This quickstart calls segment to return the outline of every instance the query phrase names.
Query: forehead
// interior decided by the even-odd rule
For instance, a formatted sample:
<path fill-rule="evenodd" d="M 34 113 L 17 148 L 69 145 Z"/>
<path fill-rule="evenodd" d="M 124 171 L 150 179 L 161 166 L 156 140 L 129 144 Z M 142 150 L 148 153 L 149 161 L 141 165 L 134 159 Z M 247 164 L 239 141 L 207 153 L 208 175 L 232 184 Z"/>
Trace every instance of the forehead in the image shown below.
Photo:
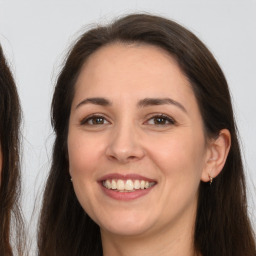
<path fill-rule="evenodd" d="M 163 97 L 167 96 L 174 97 L 178 100 L 187 101 L 189 96 L 195 100 L 193 91 L 188 80 L 173 57 L 164 50 L 156 46 L 141 44 L 129 44 L 115 43 L 101 48 L 91 55 L 84 64 L 79 75 L 76 85 L 75 99 L 84 96 L 85 93 L 87 97 L 104 96 L 124 98 L 134 97 L 138 99 L 144 97 Z"/>

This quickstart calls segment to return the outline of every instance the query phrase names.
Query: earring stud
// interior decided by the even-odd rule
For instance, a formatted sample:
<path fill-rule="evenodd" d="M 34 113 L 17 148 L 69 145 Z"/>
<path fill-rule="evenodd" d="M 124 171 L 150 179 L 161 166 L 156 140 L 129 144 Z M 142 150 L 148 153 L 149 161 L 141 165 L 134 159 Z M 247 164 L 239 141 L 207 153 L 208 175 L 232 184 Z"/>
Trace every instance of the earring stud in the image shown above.
<path fill-rule="evenodd" d="M 213 179 L 213 177 L 209 176 L 210 180 L 210 185 L 212 185 Z"/>

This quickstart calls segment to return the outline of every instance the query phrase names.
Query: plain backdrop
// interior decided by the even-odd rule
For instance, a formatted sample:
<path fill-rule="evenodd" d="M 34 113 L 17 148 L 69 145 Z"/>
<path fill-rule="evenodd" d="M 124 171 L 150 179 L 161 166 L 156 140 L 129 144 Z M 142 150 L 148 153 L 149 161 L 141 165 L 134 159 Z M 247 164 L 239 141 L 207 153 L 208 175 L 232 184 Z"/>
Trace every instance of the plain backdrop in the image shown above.
<path fill-rule="evenodd" d="M 103 24 L 127 13 L 140 12 L 148 12 L 159 15 L 175 20 L 194 32 L 211 50 L 225 73 L 231 90 L 234 108 L 241 139 L 249 194 L 249 211 L 256 228 L 254 201 L 255 197 L 256 171 L 256 72 L 256 0 L 139 0 L 104 0 L 83 1 L 79 0 L 46 0 L 42 1 L 36 0 L 0 0 L 0 41 L 7 56 L 16 80 L 23 111 L 23 125 L 22 129 L 23 139 L 22 169 L 23 183 L 23 207 L 25 216 L 30 225 L 32 237 L 36 229 L 37 214 L 40 207 L 40 200 L 46 177 L 48 173 L 51 160 L 51 149 L 54 136 L 50 123 L 50 106 L 54 85 L 64 57 L 70 44 L 84 31 L 92 24 L 99 23 Z"/>

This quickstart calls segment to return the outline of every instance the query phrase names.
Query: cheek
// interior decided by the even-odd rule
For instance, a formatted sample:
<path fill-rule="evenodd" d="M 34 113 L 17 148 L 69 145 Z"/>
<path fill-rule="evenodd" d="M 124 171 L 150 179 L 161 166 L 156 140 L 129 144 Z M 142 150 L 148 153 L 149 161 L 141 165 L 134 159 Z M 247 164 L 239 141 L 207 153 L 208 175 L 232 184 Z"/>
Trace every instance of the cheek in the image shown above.
<path fill-rule="evenodd" d="M 97 156 L 97 144 L 95 143 L 92 144 L 85 136 L 82 136 L 77 133 L 71 131 L 69 134 L 68 139 L 68 155 L 69 159 L 70 169 L 71 172 L 75 172 L 84 171 L 90 167 L 90 164 L 92 164 Z"/>
<path fill-rule="evenodd" d="M 157 166 L 163 173 L 167 180 L 167 182 L 172 182 L 175 187 L 178 184 L 182 184 L 186 185 L 191 182 L 199 183 L 204 165 L 204 156 L 205 154 L 204 139 L 202 135 L 197 135 L 196 133 L 188 132 L 181 132 L 183 131 L 171 134 L 168 136 L 163 136 L 163 138 L 159 138 L 153 142 L 154 147 L 148 147 L 148 152 L 150 153 L 151 157 Z"/>
<path fill-rule="evenodd" d="M 188 212 L 195 211 L 200 180 L 204 164 L 204 148 L 203 139 L 194 138 L 193 136 L 187 136 L 184 134 L 175 134 L 175 136 L 170 136 L 169 139 L 158 140 L 151 149 L 150 154 L 156 167 L 161 173 L 161 191 L 162 199 L 161 201 L 165 218 L 170 218 L 170 213 L 174 219 L 175 218 L 182 215 L 183 213 Z M 186 209 L 191 209 L 188 211 L 184 210 Z M 173 207 L 175 204 L 175 211 Z"/>
<path fill-rule="evenodd" d="M 86 136 L 82 131 L 74 130 L 70 129 L 68 137 L 68 147 L 69 165 L 69 169 L 75 193 L 80 204 L 83 208 L 90 216 L 94 216 L 94 209 L 93 205 L 97 198 L 95 198 L 95 188 L 98 187 L 95 175 L 96 175 L 97 165 L 102 150 L 99 141 L 92 136 Z"/>
<path fill-rule="evenodd" d="M 103 143 L 100 143 L 100 138 L 93 136 L 86 136 L 83 132 L 77 131 L 74 132 L 71 130 L 68 137 L 68 151 L 70 168 L 70 172 L 71 176 L 86 176 L 91 174 L 95 168 L 100 156 L 103 149 Z"/>

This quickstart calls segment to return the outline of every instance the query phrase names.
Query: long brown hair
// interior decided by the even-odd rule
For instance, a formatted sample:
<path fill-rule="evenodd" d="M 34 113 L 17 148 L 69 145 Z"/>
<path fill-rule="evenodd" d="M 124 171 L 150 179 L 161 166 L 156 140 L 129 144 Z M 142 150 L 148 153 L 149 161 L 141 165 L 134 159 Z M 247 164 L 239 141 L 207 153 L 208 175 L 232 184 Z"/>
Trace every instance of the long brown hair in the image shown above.
<path fill-rule="evenodd" d="M 237 134 L 228 86 L 222 71 L 213 56 L 202 42 L 192 33 L 178 24 L 165 18 L 143 14 L 134 14 L 119 19 L 107 26 L 99 26 L 83 34 L 74 45 L 68 55 L 64 66 L 58 78 L 52 102 L 52 124 L 56 135 L 53 152 L 52 165 L 45 190 L 39 228 L 38 240 L 39 256 L 53 255 L 60 256 L 69 255 L 84 256 L 102 255 L 101 241 L 99 228 L 84 211 L 77 201 L 69 175 L 69 161 L 67 155 L 67 143 L 68 127 L 71 105 L 74 94 L 74 88 L 82 66 L 89 56 L 100 48 L 112 43 L 119 42 L 127 44 L 138 43 L 154 45 L 166 50 L 170 55 L 176 59 L 182 71 L 190 81 L 196 97 L 204 123 L 205 132 L 208 138 L 218 136 L 220 130 L 226 128 L 231 132 L 232 145 L 227 160 L 222 172 L 215 180 L 212 186 L 208 184 L 201 182 L 199 189 L 199 197 L 194 239 L 195 250 L 205 256 L 239 256 L 243 255 L 255 256 L 256 252 L 253 231 L 247 213 L 245 180 Z"/>
<path fill-rule="evenodd" d="M 8 256 L 17 255 L 22 255 L 23 245 L 23 224 L 22 217 L 19 205 L 20 185 L 20 162 L 19 158 L 20 142 L 19 140 L 20 136 L 20 106 L 17 91 L 14 81 L 0 45 L 0 138 L 2 158 L 1 176 L 0 195 L 0 255 Z M 12 248 L 12 244 L 14 244 L 15 249 Z"/>

